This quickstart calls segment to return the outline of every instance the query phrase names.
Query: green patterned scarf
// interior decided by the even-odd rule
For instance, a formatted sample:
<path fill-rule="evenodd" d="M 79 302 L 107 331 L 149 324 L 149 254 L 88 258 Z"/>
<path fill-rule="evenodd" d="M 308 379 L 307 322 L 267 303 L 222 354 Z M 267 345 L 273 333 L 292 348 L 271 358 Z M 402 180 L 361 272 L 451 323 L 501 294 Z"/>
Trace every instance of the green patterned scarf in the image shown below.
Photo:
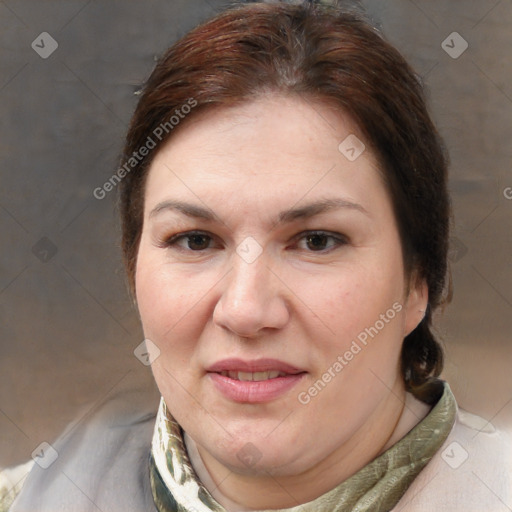
<path fill-rule="evenodd" d="M 449 386 L 445 382 L 443 395 L 427 416 L 399 441 L 352 476 L 325 494 L 306 504 L 273 512 L 387 512 L 396 505 L 411 483 L 445 441 L 454 424 L 457 406 Z M 224 508 L 214 499 L 199 480 L 190 462 L 184 443 L 182 430 L 170 414 L 162 397 L 155 425 L 150 462 L 150 480 L 155 504 L 159 512 L 226 512 Z"/>

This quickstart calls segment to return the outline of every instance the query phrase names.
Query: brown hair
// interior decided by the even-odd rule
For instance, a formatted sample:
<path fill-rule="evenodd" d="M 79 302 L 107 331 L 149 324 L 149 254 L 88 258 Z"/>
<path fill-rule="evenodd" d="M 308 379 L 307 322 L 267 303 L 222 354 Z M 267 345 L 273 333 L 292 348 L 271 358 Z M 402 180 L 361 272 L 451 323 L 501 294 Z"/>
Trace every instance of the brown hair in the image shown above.
<path fill-rule="evenodd" d="M 229 106 L 248 101 L 265 92 L 297 95 L 309 100 L 327 103 L 347 113 L 354 119 L 376 156 L 391 197 L 400 232 L 406 274 L 424 278 L 428 284 L 429 302 L 424 319 L 404 340 L 401 363 L 406 388 L 425 402 L 434 403 L 440 395 L 442 384 L 437 378 L 442 368 L 443 352 L 431 331 L 432 311 L 442 302 L 447 268 L 447 251 L 450 209 L 447 188 L 447 162 L 442 142 L 428 114 L 420 81 L 397 50 L 384 40 L 378 32 L 360 16 L 334 7 L 257 3 L 232 8 L 192 30 L 165 53 L 144 86 L 127 134 L 122 160 L 128 161 L 147 141 L 152 134 L 165 132 L 152 151 L 139 161 L 121 182 L 122 250 L 131 288 L 134 293 L 136 257 L 143 224 L 144 182 L 152 157 L 173 133 L 169 118 L 184 105 L 193 103 L 196 107 L 180 122 L 180 127 L 198 112 L 216 106 Z"/>

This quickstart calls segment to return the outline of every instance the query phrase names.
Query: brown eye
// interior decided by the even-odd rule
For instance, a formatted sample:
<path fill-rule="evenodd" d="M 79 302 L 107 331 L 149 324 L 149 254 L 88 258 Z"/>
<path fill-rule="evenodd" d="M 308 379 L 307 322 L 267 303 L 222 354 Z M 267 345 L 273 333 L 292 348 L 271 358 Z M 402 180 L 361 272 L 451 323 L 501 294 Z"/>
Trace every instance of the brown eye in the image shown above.
<path fill-rule="evenodd" d="M 347 244 L 347 239 L 342 235 L 319 231 L 320 232 L 308 232 L 302 235 L 298 240 L 297 246 L 302 249 L 308 252 L 327 252 Z"/>
<path fill-rule="evenodd" d="M 175 248 L 182 251 L 190 251 L 197 252 L 206 250 L 211 248 L 212 237 L 205 233 L 199 232 L 187 232 L 185 233 L 180 233 L 170 237 L 162 243 L 162 247 L 171 248 Z"/>
<path fill-rule="evenodd" d="M 202 250 L 207 249 L 211 239 L 207 235 L 199 234 L 187 235 L 189 236 L 183 237 L 188 239 L 187 245 L 189 249 L 194 250 Z"/>
<path fill-rule="evenodd" d="M 326 247 L 328 242 L 329 236 L 322 234 L 315 234 L 306 236 L 306 241 L 308 248 L 314 251 L 320 250 L 324 250 Z"/>

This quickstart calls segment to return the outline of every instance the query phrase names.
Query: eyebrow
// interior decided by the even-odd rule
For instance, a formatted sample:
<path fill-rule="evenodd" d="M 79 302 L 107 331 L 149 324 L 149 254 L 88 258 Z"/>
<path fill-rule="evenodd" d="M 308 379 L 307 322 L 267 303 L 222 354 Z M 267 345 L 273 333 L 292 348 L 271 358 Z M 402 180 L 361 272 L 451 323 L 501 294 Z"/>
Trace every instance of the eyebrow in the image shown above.
<path fill-rule="evenodd" d="M 278 224 L 290 223 L 296 220 L 309 218 L 325 212 L 344 208 L 361 212 L 367 216 L 370 216 L 367 210 L 359 204 L 340 198 L 327 198 L 296 208 L 290 208 L 279 213 L 278 218 Z M 159 203 L 150 213 L 149 218 L 153 217 L 164 211 L 177 211 L 189 217 L 202 219 L 208 221 L 216 221 L 216 216 L 212 211 L 206 208 L 181 201 L 170 200 Z"/>

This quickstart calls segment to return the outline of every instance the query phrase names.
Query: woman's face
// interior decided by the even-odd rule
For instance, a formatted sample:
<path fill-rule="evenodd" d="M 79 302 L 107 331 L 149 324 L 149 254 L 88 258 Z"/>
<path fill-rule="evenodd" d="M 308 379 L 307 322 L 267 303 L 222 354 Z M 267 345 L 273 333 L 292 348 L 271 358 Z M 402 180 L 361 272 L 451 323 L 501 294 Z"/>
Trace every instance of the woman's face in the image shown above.
<path fill-rule="evenodd" d="M 325 106 L 296 98 L 268 96 L 240 106 L 201 113 L 184 125 L 156 155 L 149 171 L 145 195 L 144 223 L 136 268 L 137 299 L 145 335 L 161 350 L 152 367 L 156 382 L 173 416 L 203 451 L 232 470 L 247 473 L 264 470 L 283 475 L 298 474 L 349 449 L 358 435 L 382 425 L 383 436 L 389 435 L 403 406 L 404 388 L 398 371 L 402 339 L 421 321 L 420 307 L 426 302 L 424 285 L 406 289 L 400 241 L 391 201 L 381 179 L 374 156 L 360 145 L 361 135 L 349 118 Z"/>

